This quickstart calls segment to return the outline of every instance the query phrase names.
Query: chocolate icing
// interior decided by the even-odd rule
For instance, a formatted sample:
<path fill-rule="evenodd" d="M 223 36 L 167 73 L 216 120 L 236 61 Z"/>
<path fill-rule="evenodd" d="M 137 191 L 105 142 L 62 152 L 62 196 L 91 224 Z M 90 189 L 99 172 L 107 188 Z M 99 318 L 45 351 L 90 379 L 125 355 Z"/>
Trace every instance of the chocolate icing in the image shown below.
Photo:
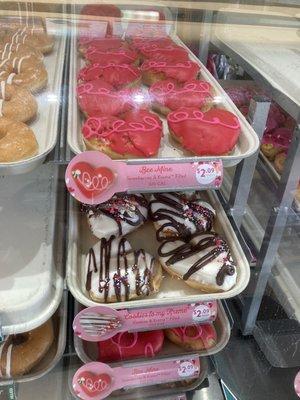
<path fill-rule="evenodd" d="M 146 219 L 140 210 L 138 206 L 146 208 L 148 204 L 146 198 L 142 195 L 115 195 L 108 201 L 98 205 L 83 205 L 83 211 L 87 212 L 90 218 L 96 217 L 102 214 L 114 220 L 118 226 L 119 235 L 123 235 L 122 228 L 122 221 L 132 226 L 138 226 L 142 224 Z"/>
<path fill-rule="evenodd" d="M 163 232 L 168 227 L 172 228 L 176 231 L 175 236 L 180 237 L 190 237 L 192 233 L 185 223 L 185 219 L 187 219 L 194 224 L 196 232 L 204 232 L 211 229 L 214 217 L 214 213 L 209 209 L 189 200 L 184 196 L 176 193 L 172 193 L 172 198 L 164 194 L 158 193 L 153 195 L 155 199 L 149 202 L 149 217 L 155 222 L 165 220 L 167 221 L 157 230 L 156 235 L 158 241 L 161 241 L 165 239 Z M 161 208 L 152 213 L 151 206 L 154 204 L 162 204 Z M 168 209 L 163 207 L 165 205 L 173 208 L 173 210 Z M 182 222 L 178 222 L 174 217 L 182 219 Z M 203 218 L 207 225 L 203 222 Z"/>
<path fill-rule="evenodd" d="M 92 272 L 96 273 L 99 272 L 99 293 L 104 293 L 104 301 L 107 302 L 109 293 L 110 285 L 113 284 L 115 296 L 119 302 L 122 301 L 122 284 L 125 289 L 125 300 L 129 301 L 131 289 L 128 277 L 130 270 L 135 274 L 135 293 L 137 296 L 144 295 L 148 295 L 153 291 L 152 278 L 152 268 L 154 261 L 154 257 L 151 261 L 150 269 L 145 265 L 144 273 L 141 273 L 139 265 L 143 260 L 146 264 L 145 252 L 143 249 L 126 252 L 126 245 L 127 239 L 123 238 L 119 239 L 118 250 L 116 257 L 117 265 L 111 265 L 111 252 L 112 244 L 115 239 L 115 236 L 111 236 L 108 240 L 104 238 L 99 242 L 100 260 L 100 266 L 97 265 L 94 248 L 90 248 L 88 256 L 88 268 L 86 282 L 86 290 L 91 291 L 91 286 Z M 134 253 L 134 264 L 129 264 L 128 255 Z M 117 269 L 111 280 L 110 276 L 110 272 L 112 268 Z M 122 268 L 126 269 L 124 275 L 122 275 Z"/>
<path fill-rule="evenodd" d="M 223 263 L 216 277 L 216 282 L 218 286 L 222 286 L 226 275 L 234 275 L 235 271 L 235 266 L 228 246 L 225 240 L 216 233 L 212 232 L 194 235 L 198 239 L 197 243 L 188 242 L 178 246 L 178 247 L 167 252 L 163 252 L 163 247 L 168 243 L 176 240 L 176 238 L 167 240 L 161 244 L 158 250 L 159 257 L 169 257 L 165 265 L 171 265 L 196 254 L 201 251 L 213 247 L 208 253 L 198 259 L 183 276 L 183 280 L 187 280 L 195 273 L 211 262 L 224 252 L 226 253 L 226 257 L 223 259 Z"/>

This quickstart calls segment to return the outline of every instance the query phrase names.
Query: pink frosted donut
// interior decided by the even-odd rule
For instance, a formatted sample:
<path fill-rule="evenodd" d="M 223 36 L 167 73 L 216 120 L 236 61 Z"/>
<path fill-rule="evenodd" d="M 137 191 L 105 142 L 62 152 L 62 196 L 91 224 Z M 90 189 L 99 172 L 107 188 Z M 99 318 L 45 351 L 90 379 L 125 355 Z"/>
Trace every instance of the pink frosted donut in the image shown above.
<path fill-rule="evenodd" d="M 167 37 L 157 38 L 148 38 L 138 37 L 132 38 L 131 42 L 131 46 L 136 49 L 140 50 L 146 46 L 159 46 L 160 48 L 169 46 L 175 44 L 173 40 L 170 37 L 166 36 Z"/>
<path fill-rule="evenodd" d="M 210 108 L 213 99 L 212 98 L 211 85 L 207 82 L 199 80 L 191 80 L 181 84 L 172 79 L 167 79 L 167 80 L 156 82 L 150 87 L 149 91 L 154 109 L 155 109 L 166 115 L 170 112 L 183 107 L 196 107 L 200 109 L 203 107 L 206 109 Z"/>
<path fill-rule="evenodd" d="M 137 86 L 141 80 L 141 74 L 138 68 L 127 64 L 122 64 L 118 65 L 113 63 L 97 63 L 83 68 L 79 71 L 78 80 L 82 82 L 94 81 L 99 78 L 102 78 L 116 89 L 121 89 L 121 88 Z"/>
<path fill-rule="evenodd" d="M 200 66 L 196 63 L 190 60 L 186 61 L 178 62 L 175 57 L 173 60 L 163 61 L 148 60 L 143 63 L 141 67 L 143 83 L 149 86 L 159 81 L 164 80 L 170 78 L 182 83 L 191 80 L 196 79 L 198 74 L 200 70 Z"/>
<path fill-rule="evenodd" d="M 151 43 L 146 43 L 142 46 L 140 46 L 139 51 L 144 59 L 149 59 L 159 61 L 171 61 L 175 59 L 179 62 L 180 61 L 188 61 L 189 57 L 188 53 L 184 48 L 173 43 L 168 44 L 163 42 L 161 43 L 157 42 Z"/>
<path fill-rule="evenodd" d="M 122 39 L 118 38 L 110 37 L 112 38 L 104 38 L 98 39 L 86 37 L 81 37 L 79 40 L 79 52 L 84 55 L 85 53 L 89 47 L 93 47 L 98 49 L 102 51 L 106 51 L 114 49 L 116 49 L 127 46 L 125 42 Z"/>
<path fill-rule="evenodd" d="M 265 133 L 263 137 L 261 145 L 261 149 L 264 155 L 273 161 L 277 154 L 288 150 L 290 144 L 292 139 L 293 131 L 287 128 L 281 127 L 283 128 L 278 128 L 269 133 Z"/>
<path fill-rule="evenodd" d="M 83 113 L 87 116 L 114 115 L 118 115 L 128 111 L 131 107 L 132 93 L 134 89 L 129 89 L 117 90 L 111 85 L 102 78 L 77 85 L 77 97 L 79 106 Z"/>
<path fill-rule="evenodd" d="M 161 351 L 164 339 L 164 335 L 162 330 L 155 330 L 157 331 L 139 332 L 132 333 L 126 332 L 119 333 L 108 340 L 98 342 L 98 360 L 102 362 L 110 362 L 126 360 L 141 357 L 150 358 L 155 356 L 160 351 Z"/>
<path fill-rule="evenodd" d="M 89 46 L 85 53 L 85 57 L 91 64 L 104 62 L 108 63 L 121 64 L 130 64 L 137 65 L 139 62 L 138 54 L 133 50 L 126 48 L 121 47 L 116 49 L 103 50 L 96 47 Z"/>
<path fill-rule="evenodd" d="M 171 329 L 167 329 L 164 331 L 167 338 L 172 342 L 187 350 L 197 350 L 197 351 L 210 349 L 212 347 L 216 345 L 217 340 L 217 336 L 216 331 L 213 324 L 206 324 L 202 325 L 195 325 L 176 328 Z"/>

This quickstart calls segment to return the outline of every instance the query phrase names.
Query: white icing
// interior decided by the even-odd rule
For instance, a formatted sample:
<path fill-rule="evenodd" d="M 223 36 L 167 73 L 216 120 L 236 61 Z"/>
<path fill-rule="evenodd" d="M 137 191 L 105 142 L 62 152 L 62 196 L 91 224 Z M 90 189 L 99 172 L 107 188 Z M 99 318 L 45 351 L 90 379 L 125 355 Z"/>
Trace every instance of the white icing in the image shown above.
<path fill-rule="evenodd" d="M 99 298 L 99 300 L 104 300 L 105 291 L 99 292 L 99 280 L 100 258 L 100 241 L 93 248 L 95 253 L 97 268 L 97 272 L 92 271 L 91 284 L 91 289 L 89 293 L 95 298 Z M 114 284 L 113 278 L 117 270 L 117 263 L 118 245 L 121 238 L 118 238 L 113 240 L 111 253 L 109 273 L 110 282 L 108 294 L 108 298 L 115 296 Z M 131 249 L 130 245 L 127 240 L 125 243 L 125 248 L 128 264 L 128 273 L 127 277 L 131 292 L 136 294 L 136 269 L 134 268 L 135 258 L 134 253 Z M 145 253 L 145 258 L 142 253 L 139 255 L 137 263 L 139 267 L 140 276 L 143 277 L 146 268 L 150 269 L 153 265 L 151 254 Z M 82 269 L 83 273 L 82 279 L 83 285 L 83 291 L 86 292 L 86 287 L 85 287 L 87 276 L 89 261 L 89 253 L 86 258 L 84 269 Z M 125 277 L 125 270 L 124 259 L 120 256 L 120 266 L 121 276 Z M 125 289 L 124 285 L 120 285 L 121 292 L 121 296 L 125 296 Z M 144 295 L 147 291 L 147 287 L 140 289 Z"/>
<path fill-rule="evenodd" d="M 119 236 L 119 228 L 117 223 L 115 219 L 111 218 L 104 214 L 98 213 L 95 215 L 93 211 L 89 211 L 88 216 L 87 216 L 90 227 L 93 234 L 100 239 L 104 237 L 108 239 L 112 235 Z M 133 223 L 137 223 L 139 218 L 135 210 L 136 207 L 144 217 L 146 220 L 148 212 L 147 208 L 142 206 L 131 198 L 131 201 L 127 201 L 127 197 L 124 197 L 124 203 L 122 204 L 114 203 L 120 214 L 120 221 L 122 233 L 121 235 L 125 235 L 130 232 L 136 229 L 143 224 L 144 220 L 138 225 L 132 225 L 128 223 L 122 218 L 122 214 L 126 212 L 126 219 L 130 219 Z"/>
<path fill-rule="evenodd" d="M 15 73 L 11 73 L 8 77 L 6 81 L 8 84 L 12 84 L 12 81 L 14 77 L 16 74 Z"/>
<path fill-rule="evenodd" d="M 1 84 L 1 97 L 4 101 L 5 99 L 5 95 L 6 83 L 5 81 L 1 81 L 0 86 Z"/>
<path fill-rule="evenodd" d="M 0 378 L 3 377 L 1 367 L 1 360 L 3 351 L 4 349 L 5 343 L 4 341 L 1 345 L 0 343 Z"/>
<path fill-rule="evenodd" d="M 17 71 L 18 75 L 19 73 L 20 75 L 22 63 L 27 56 L 24 56 L 20 58 L 18 62 Z"/>
<path fill-rule="evenodd" d="M 28 35 L 26 33 L 23 38 L 22 44 L 23 43 L 24 44 Z"/>
<path fill-rule="evenodd" d="M 167 212 L 162 211 L 162 213 L 171 216 L 175 221 L 180 223 L 184 223 L 191 233 L 191 234 L 196 233 L 197 229 L 196 225 L 188 218 L 181 214 L 181 216 L 177 216 L 172 214 L 165 213 Z M 167 210 L 174 211 L 180 214 L 180 212 L 176 210 L 171 206 L 164 203 L 154 202 L 150 207 L 153 214 L 158 210 L 162 208 L 162 209 Z M 215 211 L 211 205 L 206 202 L 199 199 L 196 199 L 192 202 L 206 208 L 212 211 L 215 216 Z M 194 216 L 201 224 L 206 230 L 207 222 L 205 217 L 199 213 L 194 212 Z M 168 218 L 157 221 L 154 222 L 159 227 L 169 222 Z M 163 195 L 168 198 L 178 202 L 178 198 L 171 193 L 168 193 Z M 171 226 L 167 226 L 165 230 L 176 232 L 176 228 Z M 150 201 L 156 200 L 152 194 Z M 186 211 L 189 210 L 187 206 Z"/>
<path fill-rule="evenodd" d="M 11 377 L 11 369 L 12 353 L 13 346 L 14 345 L 10 344 L 7 351 L 6 362 L 6 373 L 8 377 Z"/>
<path fill-rule="evenodd" d="M 4 100 L 2 99 L 0 99 L 0 114 L 1 118 L 3 115 L 2 111 L 3 107 L 3 104 Z"/>
<path fill-rule="evenodd" d="M 5 63 L 9 61 L 9 58 L 7 58 L 1 62 L 0 67 L 1 68 Z"/>
<path fill-rule="evenodd" d="M 215 286 L 216 290 L 228 291 L 235 285 L 237 277 L 236 270 L 233 275 L 225 275 L 223 284 L 221 286 L 217 285 L 216 280 L 217 275 L 221 268 L 224 262 L 224 259 L 228 254 L 224 251 L 206 265 L 191 275 L 190 279 L 206 285 Z M 160 257 L 161 263 L 176 273 L 182 276 L 186 273 L 194 263 L 213 249 L 213 246 L 208 248 L 181 260 L 176 262 L 171 265 L 166 265 L 167 260 L 172 256 Z M 163 253 L 166 253 L 175 249 L 184 244 L 182 240 L 177 240 L 172 242 L 172 241 L 165 242 L 162 248 Z M 199 236 L 195 236 L 191 242 L 195 245 L 199 240 Z M 203 238 L 210 236 L 205 234 L 204 234 L 200 236 Z"/>

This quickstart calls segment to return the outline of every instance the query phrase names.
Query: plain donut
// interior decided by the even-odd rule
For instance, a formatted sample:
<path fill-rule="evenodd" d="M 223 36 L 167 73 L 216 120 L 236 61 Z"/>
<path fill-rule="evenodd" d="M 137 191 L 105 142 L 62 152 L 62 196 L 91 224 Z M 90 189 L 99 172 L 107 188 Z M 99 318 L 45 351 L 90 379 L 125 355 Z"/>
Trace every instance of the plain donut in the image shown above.
<path fill-rule="evenodd" d="M 50 320 L 43 324 L 42 326 L 23 334 L 13 335 L 9 336 L 7 340 L 0 346 L 0 377 L 13 377 L 22 375 L 31 370 L 46 354 L 53 343 L 54 337 L 52 321 Z"/>
<path fill-rule="evenodd" d="M 12 85 L 7 84 L 5 81 L 0 81 L 0 117 L 5 117 L 18 122 L 25 122 L 33 119 L 37 112 L 37 103 L 33 95 L 26 89 Z"/>
<path fill-rule="evenodd" d="M 21 122 L 17 122 L 1 116 L 0 121 L 0 162 L 4 163 L 7 162 L 13 162 L 18 161 L 29 158 L 37 154 L 38 149 L 38 145 L 35 136 L 33 132 L 28 126 Z"/>

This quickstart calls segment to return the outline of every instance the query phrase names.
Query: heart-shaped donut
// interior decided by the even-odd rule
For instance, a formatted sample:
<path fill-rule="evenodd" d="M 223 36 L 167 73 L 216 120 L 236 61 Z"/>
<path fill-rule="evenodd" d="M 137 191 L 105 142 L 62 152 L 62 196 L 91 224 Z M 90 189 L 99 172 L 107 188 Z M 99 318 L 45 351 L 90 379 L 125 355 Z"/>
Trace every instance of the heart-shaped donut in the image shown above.
<path fill-rule="evenodd" d="M 87 50 L 85 54 L 86 60 L 92 64 L 100 62 L 101 63 L 104 59 L 106 63 L 123 64 L 137 64 L 139 60 L 138 55 L 135 51 L 128 48 L 122 48 L 122 47 L 115 49 L 103 50 L 96 47 L 90 46 Z"/>
<path fill-rule="evenodd" d="M 179 193 L 157 193 L 152 195 L 149 205 L 149 211 L 150 217 L 154 224 L 157 230 L 156 235 L 158 241 L 164 240 L 165 238 L 172 237 L 189 237 L 194 234 L 200 232 L 211 230 L 215 214 L 215 210 L 206 202 L 198 198 L 190 200 L 183 194 Z"/>
<path fill-rule="evenodd" d="M 110 187 L 113 182 L 115 178 L 114 174 L 109 168 L 101 166 L 96 168 L 87 163 L 82 161 L 75 164 L 72 170 L 72 175 L 75 182 L 77 186 L 80 190 L 86 197 L 91 198 L 96 196 L 105 191 Z"/>
<path fill-rule="evenodd" d="M 203 106 L 206 110 L 212 103 L 212 92 L 211 94 L 212 87 L 208 82 L 199 80 L 191 80 L 181 84 L 172 79 L 169 79 L 157 82 L 152 85 L 149 90 L 153 108 L 166 115 L 170 112 L 183 107 L 193 107 L 201 109 Z"/>
<path fill-rule="evenodd" d="M 135 158 L 152 157 L 156 155 L 160 146 L 162 134 L 162 124 L 158 116 L 145 110 L 128 111 L 122 118 L 111 117 L 107 116 L 103 117 L 91 117 L 87 119 L 82 128 L 83 137 L 86 144 L 89 149 L 98 150 L 102 151 L 107 154 L 112 158 Z"/>
<path fill-rule="evenodd" d="M 181 108 L 167 115 L 167 120 L 170 133 L 180 143 L 184 149 L 188 150 L 194 154 L 201 156 L 214 156 L 225 155 L 233 149 L 237 142 L 240 132 L 240 124 L 238 118 L 232 113 L 226 110 L 222 109 L 213 108 L 206 112 L 202 112 L 196 108 Z"/>
<path fill-rule="evenodd" d="M 95 397 L 102 393 L 103 392 L 109 389 L 111 385 L 111 377 L 107 374 L 104 373 L 98 374 L 93 373 L 89 371 L 83 371 L 78 377 L 77 381 L 80 386 L 86 395 L 87 395 L 91 397 Z"/>

